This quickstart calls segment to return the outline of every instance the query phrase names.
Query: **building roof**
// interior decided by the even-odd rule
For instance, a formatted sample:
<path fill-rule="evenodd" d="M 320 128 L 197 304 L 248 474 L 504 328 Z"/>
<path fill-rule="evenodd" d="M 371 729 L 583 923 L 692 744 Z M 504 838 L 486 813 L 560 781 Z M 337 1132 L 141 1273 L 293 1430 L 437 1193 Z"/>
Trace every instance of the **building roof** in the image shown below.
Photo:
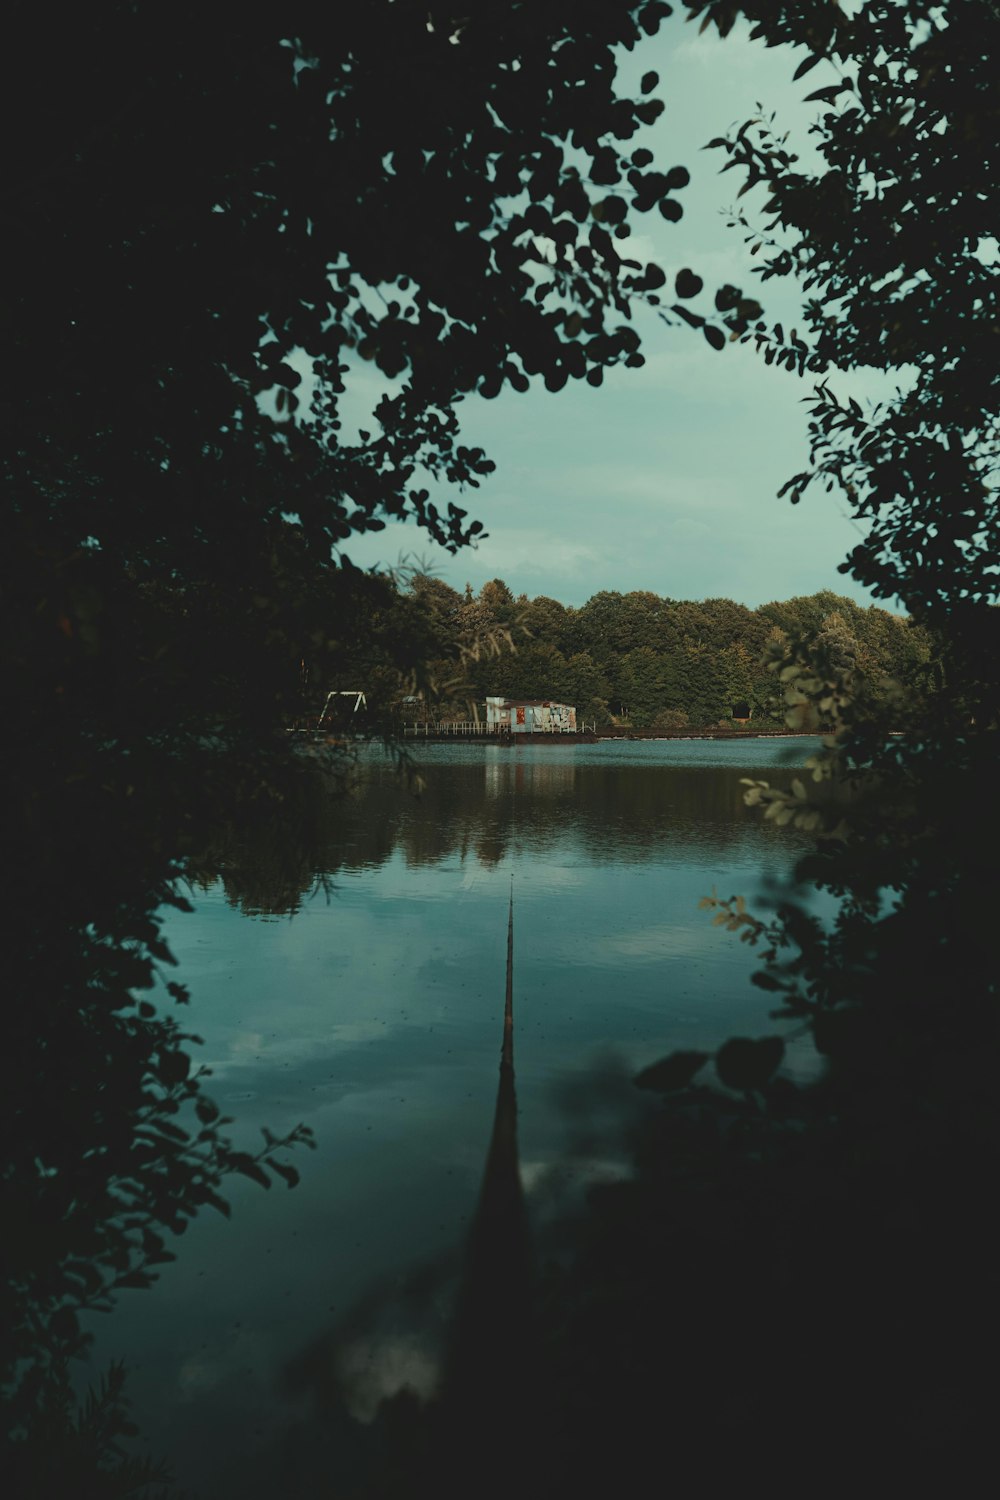
<path fill-rule="evenodd" d="M 505 699 L 495 706 L 502 708 L 525 707 L 571 707 L 572 705 L 550 700 L 520 698 Z"/>

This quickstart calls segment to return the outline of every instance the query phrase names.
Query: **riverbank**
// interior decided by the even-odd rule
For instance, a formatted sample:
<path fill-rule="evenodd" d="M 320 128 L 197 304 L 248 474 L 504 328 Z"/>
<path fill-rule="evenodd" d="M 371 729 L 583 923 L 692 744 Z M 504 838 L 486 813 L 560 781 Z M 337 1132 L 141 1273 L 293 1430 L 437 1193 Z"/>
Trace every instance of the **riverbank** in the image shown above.
<path fill-rule="evenodd" d="M 778 728 L 734 730 L 730 729 L 680 730 L 647 729 L 610 726 L 592 730 L 563 733 L 532 732 L 511 734 L 484 730 L 473 732 L 457 728 L 453 731 L 445 726 L 434 728 L 404 727 L 401 738 L 406 742 L 431 743 L 481 743 L 509 747 L 526 744 L 593 744 L 605 741 L 636 741 L 643 740 L 666 741 L 716 740 L 735 741 L 758 740 L 764 738 L 802 738 L 801 731 Z"/>

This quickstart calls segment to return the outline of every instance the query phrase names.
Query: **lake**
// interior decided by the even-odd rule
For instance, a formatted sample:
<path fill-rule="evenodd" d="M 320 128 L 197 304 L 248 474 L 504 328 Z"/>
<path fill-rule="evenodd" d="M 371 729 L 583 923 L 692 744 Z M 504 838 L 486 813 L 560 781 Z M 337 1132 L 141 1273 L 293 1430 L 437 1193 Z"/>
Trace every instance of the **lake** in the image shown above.
<path fill-rule="evenodd" d="M 502 1022 L 508 897 L 515 897 L 515 1044 L 522 1181 L 539 1222 L 582 1183 L 624 1170 L 621 1125 L 643 1099 L 630 1083 L 636 1070 L 675 1048 L 714 1047 L 729 1035 L 771 1032 L 770 997 L 750 984 L 752 952 L 697 908 L 704 894 L 743 894 L 759 913 L 805 840 L 742 805 L 741 775 L 788 779 L 816 745 L 810 739 L 675 741 L 512 747 L 429 745 L 414 752 L 426 788 L 416 796 L 374 752 L 363 757 L 352 795 L 330 808 L 311 861 L 230 858 L 220 877 L 194 895 L 194 915 L 171 915 L 167 934 L 193 998 L 185 1022 L 204 1039 L 197 1058 L 213 1071 L 210 1088 L 241 1144 L 259 1145 L 262 1125 L 280 1133 L 301 1120 L 314 1129 L 318 1150 L 296 1155 L 303 1182 L 293 1191 L 233 1182 L 231 1222 L 209 1211 L 174 1246 L 179 1254 L 152 1291 L 124 1293 L 114 1314 L 94 1320 L 93 1374 L 111 1358 L 124 1358 L 143 1445 L 167 1459 L 195 1494 L 254 1493 L 301 1421 L 303 1351 L 324 1350 L 359 1419 L 369 1416 L 380 1396 L 407 1382 L 425 1392 L 434 1385 L 439 1329 L 447 1314 L 446 1269 L 453 1264 L 476 1200 L 492 1119 Z M 419 1319 L 402 1312 L 401 1289 L 418 1266 L 429 1289 Z M 788 1067 L 804 1071 L 812 1056 L 791 1044 Z"/>

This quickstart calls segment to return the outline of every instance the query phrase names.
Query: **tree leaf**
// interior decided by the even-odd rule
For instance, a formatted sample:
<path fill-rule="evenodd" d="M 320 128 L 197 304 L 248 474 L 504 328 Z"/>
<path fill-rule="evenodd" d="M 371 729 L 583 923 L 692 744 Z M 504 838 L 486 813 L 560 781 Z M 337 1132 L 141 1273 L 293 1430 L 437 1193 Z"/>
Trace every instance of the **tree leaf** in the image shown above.
<path fill-rule="evenodd" d="M 300 1180 L 300 1175 L 295 1167 L 272 1159 L 268 1164 L 273 1172 L 274 1172 L 285 1180 L 290 1188 L 296 1186 Z"/>
<path fill-rule="evenodd" d="M 681 298 L 688 299 L 697 295 L 702 289 L 704 284 L 702 279 L 687 267 L 677 273 L 675 280 L 676 295 Z"/>
<path fill-rule="evenodd" d="M 793 81 L 797 81 L 804 76 L 810 71 L 820 62 L 824 60 L 824 55 L 818 53 L 810 56 L 805 59 L 798 65 L 793 74 Z"/>
<path fill-rule="evenodd" d="M 715 1065 L 720 1080 L 726 1087 L 743 1092 L 763 1089 L 783 1060 L 785 1045 L 780 1037 L 773 1036 L 758 1039 L 732 1038 L 723 1045 L 716 1054 Z"/>

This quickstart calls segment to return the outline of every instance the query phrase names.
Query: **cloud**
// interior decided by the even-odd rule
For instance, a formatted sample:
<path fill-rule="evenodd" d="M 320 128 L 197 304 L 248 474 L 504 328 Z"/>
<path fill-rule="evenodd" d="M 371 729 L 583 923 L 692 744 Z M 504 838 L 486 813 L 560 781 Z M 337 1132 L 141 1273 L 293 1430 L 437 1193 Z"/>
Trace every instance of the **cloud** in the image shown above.
<path fill-rule="evenodd" d="M 553 530 L 533 530 L 527 527 L 507 526 L 491 537 L 481 550 L 489 556 L 490 577 L 500 573 L 527 580 L 550 577 L 572 577 L 583 567 L 599 565 L 602 553 L 599 543 L 575 539 Z"/>
<path fill-rule="evenodd" d="M 705 931 L 696 927 L 684 928 L 673 922 L 650 925 L 617 935 L 606 935 L 602 940 L 602 953 L 609 958 L 618 957 L 632 961 L 657 962 L 669 957 L 694 956 L 703 954 L 705 947 Z"/>
<path fill-rule="evenodd" d="M 335 1357 L 336 1370 L 348 1410 L 355 1419 L 365 1423 L 373 1422 L 381 1402 L 407 1388 L 425 1401 L 435 1393 L 441 1378 L 440 1363 L 435 1354 L 415 1336 L 397 1335 L 385 1337 L 374 1336 L 358 1338 L 338 1348 Z"/>
<path fill-rule="evenodd" d="M 633 1173 L 632 1163 L 626 1159 L 604 1156 L 561 1156 L 556 1158 L 522 1161 L 518 1166 L 523 1189 L 528 1196 L 557 1196 L 569 1191 L 583 1191 L 593 1186 L 625 1180 Z"/>
<path fill-rule="evenodd" d="M 577 606 L 600 589 L 649 589 L 687 599 L 726 595 L 750 605 L 829 587 L 870 603 L 867 593 L 838 573 L 838 564 L 859 539 L 840 502 L 818 490 L 796 509 L 775 492 L 808 461 L 806 396 L 811 383 L 764 364 L 751 347 L 734 344 L 713 352 L 696 329 L 665 326 L 650 309 L 636 314 L 646 361 L 642 369 L 609 371 L 599 390 L 575 381 L 555 396 L 534 385 L 525 396 L 506 392 L 493 401 L 467 400 L 459 409 L 465 443 L 481 445 L 499 467 L 480 489 L 457 498 L 490 533 L 479 545 L 453 558 L 413 528 L 391 524 L 383 533 L 351 541 L 346 550 L 362 566 L 417 550 L 457 588 L 502 575 L 515 592 L 546 593 Z M 685 217 L 675 225 L 647 215 L 623 249 L 638 259 L 656 259 L 672 277 L 685 265 L 703 277 L 706 288 L 690 306 L 713 317 L 713 290 L 728 282 L 761 296 L 767 321 L 802 327 L 801 293 L 790 278 L 761 285 L 740 229 L 726 229 L 726 214 L 739 188 L 739 173 L 719 177 L 720 155 L 700 152 L 705 142 L 755 113 L 759 101 L 792 128 L 791 146 L 810 167 L 814 156 L 805 129 L 815 110 L 800 99 L 806 86 L 790 82 L 798 56 L 787 49 L 763 49 L 740 23 L 723 42 L 710 30 L 701 35 L 678 19 L 669 23 L 641 55 L 620 58 L 622 87 L 635 88 L 647 67 L 658 70 L 667 107 L 662 121 L 642 135 L 665 163 L 686 162 L 693 178 L 681 195 Z M 832 388 L 865 404 L 890 393 L 877 371 L 833 375 Z M 367 381 L 375 385 L 369 368 L 358 370 L 359 394 Z"/>

